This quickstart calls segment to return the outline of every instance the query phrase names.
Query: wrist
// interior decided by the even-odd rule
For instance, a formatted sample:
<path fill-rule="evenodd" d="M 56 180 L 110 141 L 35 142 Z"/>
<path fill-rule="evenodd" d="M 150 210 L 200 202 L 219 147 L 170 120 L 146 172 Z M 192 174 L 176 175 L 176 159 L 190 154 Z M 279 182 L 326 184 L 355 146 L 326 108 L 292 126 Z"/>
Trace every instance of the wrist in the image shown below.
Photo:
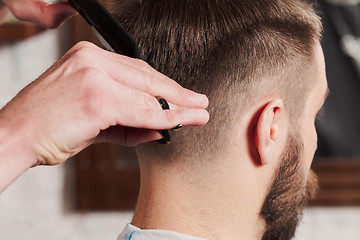
<path fill-rule="evenodd" d="M 2 155 L 0 156 L 7 156 L 13 160 L 11 161 L 16 161 L 16 164 L 24 167 L 25 168 L 29 168 L 36 165 L 37 163 L 35 156 L 31 151 L 30 145 L 26 141 L 27 138 L 20 132 L 16 129 L 5 128 L 0 126 L 0 148 Z"/>
<path fill-rule="evenodd" d="M 34 165 L 34 159 L 29 152 L 21 137 L 9 129 L 2 127 L 0 123 L 0 186 L 0 192 L 4 190 L 7 186 L 28 169 Z"/>

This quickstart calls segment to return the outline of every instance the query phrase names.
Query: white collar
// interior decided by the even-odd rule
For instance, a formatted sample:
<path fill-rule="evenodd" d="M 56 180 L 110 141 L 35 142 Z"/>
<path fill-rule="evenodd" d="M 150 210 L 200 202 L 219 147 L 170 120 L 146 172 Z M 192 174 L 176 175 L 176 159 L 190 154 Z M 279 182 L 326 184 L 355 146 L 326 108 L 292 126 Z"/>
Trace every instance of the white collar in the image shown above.
<path fill-rule="evenodd" d="M 205 239 L 197 238 L 195 237 L 179 233 L 167 230 L 147 229 L 144 230 L 137 227 L 131 224 L 128 224 L 123 231 L 116 240 L 207 240 Z"/>

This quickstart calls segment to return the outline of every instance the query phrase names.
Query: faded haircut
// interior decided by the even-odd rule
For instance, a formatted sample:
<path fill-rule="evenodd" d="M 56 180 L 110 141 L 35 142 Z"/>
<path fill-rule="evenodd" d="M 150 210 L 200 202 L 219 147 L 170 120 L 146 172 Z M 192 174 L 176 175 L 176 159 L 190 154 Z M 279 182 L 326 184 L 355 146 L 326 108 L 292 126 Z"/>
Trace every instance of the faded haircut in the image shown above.
<path fill-rule="evenodd" d="M 276 94 L 284 99 L 285 106 L 294 118 L 298 117 L 304 105 L 305 96 L 312 84 L 311 76 L 314 63 L 314 45 L 320 38 L 322 29 L 321 22 L 312 5 L 302 0 L 150 0 L 126 0 L 117 2 L 113 13 L 139 44 L 142 59 L 159 71 L 173 79 L 184 87 L 207 95 L 210 102 L 208 109 L 210 116 L 209 124 L 199 127 L 186 127 L 177 132 L 172 132 L 172 141 L 170 145 L 160 145 L 156 143 L 148 143 L 138 147 L 138 153 L 151 155 L 153 159 L 161 161 L 188 159 L 196 158 L 200 161 L 206 159 L 220 157 L 226 149 L 227 143 L 231 141 L 233 126 L 241 121 L 241 115 L 250 106 L 267 95 Z"/>

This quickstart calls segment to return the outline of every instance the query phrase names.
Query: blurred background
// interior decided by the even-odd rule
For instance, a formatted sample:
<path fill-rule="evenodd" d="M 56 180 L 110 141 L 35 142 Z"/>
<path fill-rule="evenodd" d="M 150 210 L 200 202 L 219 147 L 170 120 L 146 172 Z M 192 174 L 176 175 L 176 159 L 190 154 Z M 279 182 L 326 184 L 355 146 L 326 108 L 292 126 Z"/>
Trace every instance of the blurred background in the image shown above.
<path fill-rule="evenodd" d="M 139 185 L 139 173 L 135 150 L 108 144 L 100 144 L 88 148 L 63 165 L 52 167 L 37 167 L 29 170 L 4 191 L 0 196 L 0 239 L 82 239 L 93 240 L 97 239 L 114 240 L 131 219 Z M 296 240 L 324 239 L 329 240 L 341 239 L 352 240 L 360 240 L 360 106 L 360 0 L 324 0 L 315 2 L 321 12 L 324 25 L 323 45 L 327 68 L 327 76 L 331 93 L 324 107 L 324 113 L 317 123 L 319 138 L 319 146 L 313 166 L 319 177 L 321 189 L 318 199 L 310 204 L 297 231 Z M 81 17 L 76 17 L 56 30 L 46 30 L 31 24 L 17 21 L 11 15 L 0 27 L 0 107 L 4 106 L 21 89 L 40 75 L 77 42 L 82 40 L 97 41 L 91 30 Z M 111 1 L 103 3 L 111 7 Z"/>

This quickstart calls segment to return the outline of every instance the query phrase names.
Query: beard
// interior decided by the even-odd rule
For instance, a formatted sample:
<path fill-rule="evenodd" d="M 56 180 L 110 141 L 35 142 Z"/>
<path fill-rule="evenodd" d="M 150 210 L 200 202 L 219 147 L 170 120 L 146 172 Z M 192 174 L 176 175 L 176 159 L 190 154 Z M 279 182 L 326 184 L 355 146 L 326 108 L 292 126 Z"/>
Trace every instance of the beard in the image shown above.
<path fill-rule="evenodd" d="M 316 174 L 311 170 L 309 174 L 307 182 L 305 182 L 305 177 L 304 168 L 301 159 L 301 154 L 303 149 L 303 145 L 299 137 L 289 136 L 288 145 L 285 150 L 282 157 L 282 163 L 275 176 L 275 179 L 266 198 L 260 214 L 266 223 L 266 229 L 261 240 L 289 240 L 294 236 L 296 228 L 301 218 L 303 210 L 307 202 L 315 197 L 318 189 L 318 186 Z"/>

